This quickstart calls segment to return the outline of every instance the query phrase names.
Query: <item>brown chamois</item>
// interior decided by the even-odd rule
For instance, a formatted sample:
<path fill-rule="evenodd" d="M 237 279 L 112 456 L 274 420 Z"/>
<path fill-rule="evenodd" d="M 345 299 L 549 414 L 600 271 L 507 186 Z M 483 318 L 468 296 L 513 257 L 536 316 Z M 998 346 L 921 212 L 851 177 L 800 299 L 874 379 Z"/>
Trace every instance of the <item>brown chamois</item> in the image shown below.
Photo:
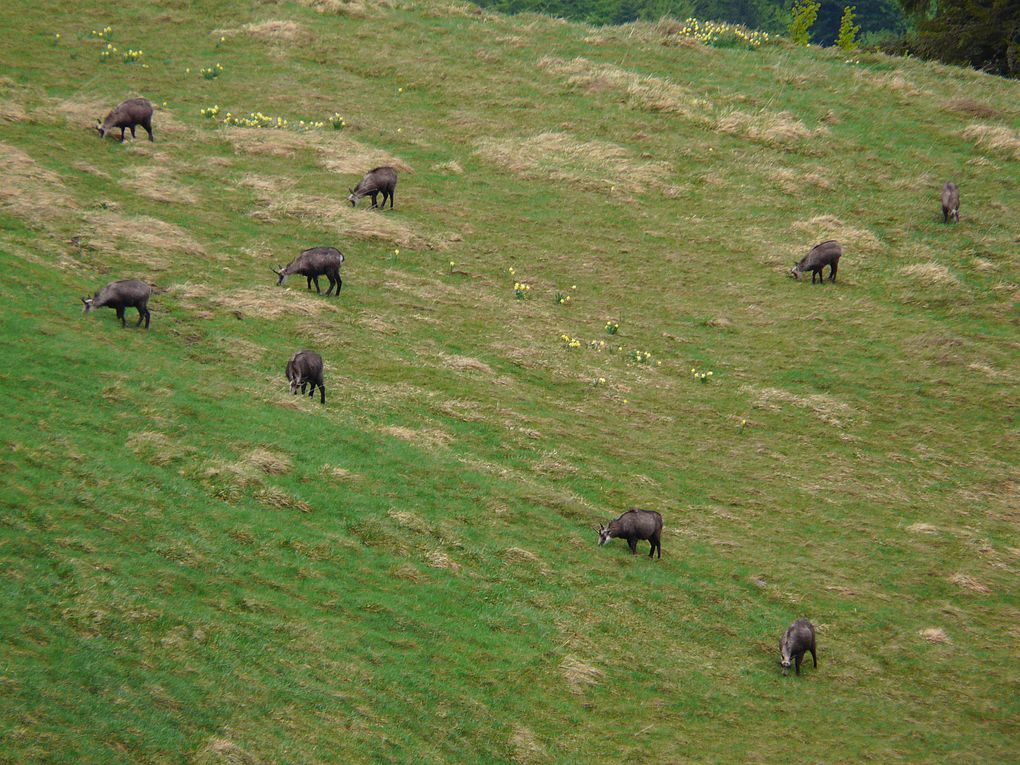
<path fill-rule="evenodd" d="M 393 209 L 395 188 L 397 183 L 397 173 L 395 169 L 387 166 L 373 168 L 362 179 L 355 188 L 351 189 L 348 199 L 354 207 L 363 196 L 370 196 L 372 200 L 372 208 L 377 208 L 377 194 L 382 194 L 382 207 L 385 207 L 387 196 Z"/>
<path fill-rule="evenodd" d="M 314 247 L 304 251 L 284 268 L 272 269 L 278 277 L 277 286 L 282 285 L 289 275 L 296 274 L 305 276 L 307 280 L 307 290 L 311 289 L 313 281 L 318 294 L 321 294 L 318 276 L 325 275 L 330 282 L 326 293 L 327 297 L 336 288 L 335 294 L 338 298 L 342 284 L 342 280 L 340 276 L 340 268 L 344 261 L 344 256 L 339 250 L 333 247 Z"/>
<path fill-rule="evenodd" d="M 325 391 L 323 379 L 323 360 L 319 354 L 308 350 L 304 350 L 295 353 L 289 360 L 286 367 L 286 373 L 290 386 L 291 393 L 296 394 L 299 388 L 303 396 L 306 386 L 310 386 L 309 397 L 313 397 L 317 386 L 320 391 L 320 403 L 325 404 Z"/>
<path fill-rule="evenodd" d="M 105 138 L 106 133 L 117 128 L 121 130 L 119 139 L 122 143 L 125 138 L 125 130 L 130 129 L 133 140 L 136 136 L 135 131 L 136 126 L 140 125 L 148 132 L 148 141 L 154 141 L 152 126 L 153 106 L 146 98 L 135 98 L 124 101 L 114 109 L 101 121 L 97 118 L 97 129 L 101 138 Z"/>
<path fill-rule="evenodd" d="M 959 223 L 959 207 L 960 203 L 959 190 L 955 183 L 951 182 L 946 182 L 941 193 L 941 201 L 943 217 L 943 222 L 947 224 L 951 217 L 955 223 Z"/>
<path fill-rule="evenodd" d="M 829 281 L 835 282 L 839 259 L 843 252 L 841 245 L 836 240 L 828 240 L 814 246 L 806 256 L 793 266 L 790 272 L 791 275 L 799 280 L 802 273 L 812 271 L 812 285 L 817 275 L 820 283 L 824 283 L 823 270 L 826 266 L 830 267 Z"/>
<path fill-rule="evenodd" d="M 135 307 L 140 315 L 136 327 L 140 325 L 144 317 L 145 329 L 149 328 L 151 314 L 147 307 L 147 302 L 154 288 L 144 282 L 132 279 L 111 282 L 96 292 L 93 298 L 81 297 L 84 306 L 83 313 L 87 314 L 96 308 L 105 307 L 115 308 L 117 317 L 122 321 L 122 327 L 126 327 L 125 309 L 129 307 Z"/>
<path fill-rule="evenodd" d="M 809 650 L 813 658 L 814 665 L 817 669 L 817 658 L 816 651 L 815 630 L 811 622 L 806 619 L 798 619 L 789 626 L 781 638 L 780 642 L 781 664 L 784 676 L 788 675 L 791 659 L 794 661 L 797 675 L 799 675 L 802 658 Z"/>
<path fill-rule="evenodd" d="M 661 560 L 661 532 L 663 525 L 662 517 L 658 512 L 632 508 L 611 521 L 608 526 L 593 527 L 599 534 L 599 546 L 604 545 L 613 538 L 621 538 L 626 539 L 632 555 L 636 555 L 638 540 L 647 540 L 651 543 L 649 557 L 654 557 L 656 550 Z"/>

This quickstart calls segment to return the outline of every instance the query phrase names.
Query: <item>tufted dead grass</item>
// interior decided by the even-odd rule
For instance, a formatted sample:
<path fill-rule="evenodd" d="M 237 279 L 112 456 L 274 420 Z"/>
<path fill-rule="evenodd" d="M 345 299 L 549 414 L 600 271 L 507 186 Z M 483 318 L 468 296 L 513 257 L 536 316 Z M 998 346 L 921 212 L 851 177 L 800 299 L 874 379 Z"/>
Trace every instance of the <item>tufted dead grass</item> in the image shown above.
<path fill-rule="evenodd" d="M 263 486 L 254 493 L 254 498 L 262 505 L 276 509 L 297 510 L 304 513 L 308 513 L 312 512 L 312 508 L 309 504 L 290 495 L 282 489 L 272 486 Z"/>
<path fill-rule="evenodd" d="M 441 353 L 439 356 L 445 366 L 458 371 L 474 371 L 483 373 L 489 375 L 494 374 L 493 369 L 486 363 L 471 357 Z"/>
<path fill-rule="evenodd" d="M 448 446 L 453 440 L 453 436 L 442 430 L 435 428 L 414 429 L 401 426 L 386 426 L 381 429 L 384 433 L 426 449 L 433 449 Z"/>
<path fill-rule="evenodd" d="M 237 28 L 226 28 L 213 30 L 210 35 L 217 38 L 223 36 L 230 37 L 243 36 L 272 43 L 294 43 L 308 40 L 311 36 L 307 28 L 300 24 L 290 20 L 268 19 L 260 22 L 249 23 Z"/>
<path fill-rule="evenodd" d="M 943 265 L 931 262 L 905 266 L 899 270 L 899 274 L 928 287 L 952 287 L 960 285 L 958 279 Z"/>
<path fill-rule="evenodd" d="M 286 178 L 248 174 L 241 179 L 241 184 L 255 191 L 259 203 L 252 215 L 257 220 L 268 223 L 278 223 L 286 219 L 297 220 L 305 224 L 331 228 L 338 236 L 392 242 L 400 247 L 413 250 L 431 249 L 436 250 L 445 249 L 450 236 L 428 236 L 421 233 L 410 222 L 377 210 L 352 208 L 345 198 L 317 196 L 293 191 L 294 181 Z"/>
<path fill-rule="evenodd" d="M 1020 160 L 1020 132 L 1003 126 L 980 124 L 972 124 L 963 130 L 963 137 L 974 142 L 977 147 L 991 151 L 1015 160 Z"/>
<path fill-rule="evenodd" d="M 334 482 L 345 483 L 356 480 L 358 475 L 349 470 L 339 466 L 326 464 L 322 468 L 323 475 Z"/>
<path fill-rule="evenodd" d="M 430 167 L 434 171 L 451 173 L 459 176 L 465 172 L 461 164 L 455 160 L 434 164 Z"/>
<path fill-rule="evenodd" d="M 962 573 L 957 573 L 947 578 L 949 581 L 965 589 L 984 594 L 990 593 L 991 589 L 973 577 Z"/>
<path fill-rule="evenodd" d="M 263 447 L 259 447 L 244 455 L 243 462 L 257 470 L 268 475 L 281 475 L 291 471 L 293 465 L 291 458 L 284 454 Z"/>
<path fill-rule="evenodd" d="M 823 126 L 812 131 L 790 112 L 776 112 L 763 110 L 753 113 L 734 111 L 719 117 L 716 123 L 716 131 L 736 135 L 771 146 L 782 147 L 790 147 L 810 139 L 817 135 L 824 135 L 829 131 Z"/>
<path fill-rule="evenodd" d="M 775 411 L 780 411 L 784 405 L 791 405 L 807 410 L 824 423 L 842 428 L 850 424 L 863 421 L 864 417 L 851 406 L 831 396 L 820 394 L 799 394 L 779 388 L 758 388 L 754 386 L 743 386 L 742 390 L 750 394 L 753 407 Z"/>
<path fill-rule="evenodd" d="M 193 765 L 257 765 L 260 761 L 256 756 L 229 740 L 221 738 L 212 738 L 206 746 L 197 753 L 192 761 Z"/>
<path fill-rule="evenodd" d="M 831 190 L 835 187 L 823 168 L 798 169 L 773 165 L 764 167 L 766 178 L 786 193 L 792 195 L 799 195 L 810 188 L 826 191 Z"/>
<path fill-rule="evenodd" d="M 528 765 L 544 761 L 547 756 L 546 751 L 532 731 L 527 727 L 520 725 L 516 725 L 508 743 L 512 750 L 512 761 L 520 765 Z"/>
<path fill-rule="evenodd" d="M 951 640 L 943 628 L 937 627 L 930 627 L 922 630 L 920 632 L 921 637 L 927 641 L 932 643 L 943 644 L 947 644 L 952 642 Z"/>
<path fill-rule="evenodd" d="M 573 656 L 566 656 L 560 664 L 560 670 L 570 689 L 574 693 L 581 693 L 588 687 L 598 684 L 604 674 L 602 670 Z"/>
<path fill-rule="evenodd" d="M 221 291 L 199 284 L 183 283 L 170 286 L 168 292 L 177 298 L 186 309 L 200 311 L 212 306 L 233 312 L 237 318 L 254 318 L 271 319 L 295 315 L 314 316 L 326 312 L 337 312 L 338 308 L 326 298 L 296 290 L 268 285 L 248 289 Z"/>
<path fill-rule="evenodd" d="M 126 178 L 124 185 L 144 197 L 158 202 L 182 204 L 196 204 L 199 200 L 198 194 L 178 181 L 172 171 L 165 167 L 158 165 L 137 165 L 128 168 L 125 172 Z"/>
<path fill-rule="evenodd" d="M 0 210 L 27 221 L 52 221 L 64 217 L 77 208 L 77 203 L 56 173 L 38 164 L 28 153 L 7 144 L 0 143 Z"/>
<path fill-rule="evenodd" d="M 478 142 L 476 153 L 485 160 L 524 178 L 536 180 L 564 181 L 591 190 L 617 190 L 624 193 L 637 194 L 653 189 L 672 197 L 679 196 L 680 189 L 668 181 L 674 172 L 668 162 L 637 159 L 624 147 L 605 141 L 581 141 L 566 133 L 547 132 L 524 138 L 484 139 Z"/>
<path fill-rule="evenodd" d="M 366 0 L 297 0 L 298 4 L 323 14 L 340 15 L 355 17 L 365 17 L 376 13 L 381 9 L 393 7 L 391 0 L 381 0 L 370 2 Z"/>
<path fill-rule="evenodd" d="M 873 254 L 880 252 L 882 248 L 881 242 L 872 231 L 847 224 L 834 215 L 826 214 L 795 222 L 790 226 L 793 230 L 807 235 L 808 241 L 801 256 L 806 255 L 809 249 L 818 243 L 831 239 L 838 240 L 846 252 Z"/>
<path fill-rule="evenodd" d="M 712 104 L 707 100 L 696 96 L 687 89 L 668 80 L 652 76 L 638 74 L 609 64 L 599 64 L 581 57 L 567 60 L 546 56 L 539 61 L 540 68 L 565 78 L 568 84 L 577 88 L 584 88 L 591 92 L 610 91 L 616 93 L 631 107 L 647 111 L 677 114 L 702 122 L 708 122 Z"/>
<path fill-rule="evenodd" d="M 971 117 L 986 119 L 1001 117 L 1001 111 L 986 103 L 972 98 L 961 97 L 948 100 L 942 103 L 941 108 L 946 111 Z"/>
<path fill-rule="evenodd" d="M 457 573 L 462 569 L 459 563 L 458 563 L 446 553 L 438 549 L 433 549 L 426 552 L 425 556 L 426 564 L 433 568 L 444 569 Z"/>
<path fill-rule="evenodd" d="M 163 270 L 169 267 L 169 260 L 162 256 L 178 254 L 192 257 L 205 255 L 205 249 L 186 232 L 177 226 L 149 216 L 128 217 L 112 211 L 99 211 L 85 214 L 85 238 L 93 249 L 109 252 L 122 252 L 132 260 L 155 270 Z"/>

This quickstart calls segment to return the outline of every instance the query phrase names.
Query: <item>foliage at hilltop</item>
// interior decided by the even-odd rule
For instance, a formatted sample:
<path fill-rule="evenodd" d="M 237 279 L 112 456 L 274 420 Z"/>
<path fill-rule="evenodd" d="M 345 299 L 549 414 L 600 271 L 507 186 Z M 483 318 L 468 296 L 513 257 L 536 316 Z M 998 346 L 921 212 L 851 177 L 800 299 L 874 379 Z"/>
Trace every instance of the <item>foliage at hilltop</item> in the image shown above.
<path fill-rule="evenodd" d="M 0 397 L 0 599 L 0 763 L 260 763 L 1013 762 L 1018 722 L 1018 372 L 1020 83 L 923 61 L 798 46 L 716 24 L 667 21 L 606 28 L 431 0 L 139 3 L 11 1 L 0 7 L 0 267 Z M 593 528 L 633 506 L 663 514 L 662 560 L 631 556 L 620 540 L 598 548 Z M 123 328 L 108 308 L 83 316 L 81 297 L 122 277 L 153 283 L 150 330 Z M 278 288 L 274 269 L 317 244 L 343 250 L 341 296 L 315 295 L 299 277 Z M 130 96 L 155 103 L 154 140 L 99 140 L 94 121 Z M 780 632 L 798 616 L 817 625 L 819 665 L 783 679 L 777 650 Z M 298 349 L 316 350 L 325 360 L 326 403 L 289 395 L 284 365 Z M 350 207 L 347 190 L 379 164 L 400 171 L 393 211 Z M 844 246 L 836 284 L 793 281 L 790 266 L 829 237 Z M 939 193 L 950 178 L 961 188 L 960 223 L 942 225 Z"/>

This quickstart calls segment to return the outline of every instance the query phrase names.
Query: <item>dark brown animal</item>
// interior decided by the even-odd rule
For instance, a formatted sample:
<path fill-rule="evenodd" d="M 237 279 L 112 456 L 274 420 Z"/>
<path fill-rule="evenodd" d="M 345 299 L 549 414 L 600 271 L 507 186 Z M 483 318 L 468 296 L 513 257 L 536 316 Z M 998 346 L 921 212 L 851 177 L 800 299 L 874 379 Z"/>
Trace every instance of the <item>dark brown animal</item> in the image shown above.
<path fill-rule="evenodd" d="M 813 247 L 808 255 L 795 264 L 790 273 L 796 278 L 800 279 L 801 274 L 808 271 L 812 271 L 812 284 L 814 284 L 816 275 L 821 283 L 824 283 L 823 269 L 826 265 L 830 267 L 829 281 L 835 282 L 839 259 L 843 252 L 840 244 L 834 240 L 828 240 Z"/>
<path fill-rule="evenodd" d="M 799 675 L 802 658 L 806 652 L 810 651 L 816 668 L 817 664 L 815 630 L 811 622 L 806 619 L 797 619 L 785 632 L 780 641 L 781 664 L 784 676 L 788 675 L 791 659 L 795 662 L 796 674 Z"/>
<path fill-rule="evenodd" d="M 951 217 L 955 223 L 959 223 L 959 207 L 960 203 L 958 186 L 952 182 L 946 182 L 941 193 L 941 200 L 943 216 L 943 222 L 947 224 Z"/>
<path fill-rule="evenodd" d="M 326 293 L 327 297 L 336 288 L 335 293 L 338 297 L 342 286 L 342 280 L 340 276 L 340 268 L 344 261 L 344 256 L 339 250 L 333 247 L 314 247 L 304 251 L 284 268 L 272 269 L 278 276 L 278 286 L 283 284 L 286 278 L 292 274 L 298 274 L 306 276 L 309 291 L 314 280 L 317 293 L 321 294 L 318 276 L 325 275 L 329 280 L 329 286 Z"/>
<path fill-rule="evenodd" d="M 126 308 L 133 307 L 137 309 L 139 317 L 136 327 L 140 325 L 144 317 L 146 330 L 149 328 L 151 314 L 147 307 L 147 302 L 152 293 L 153 288 L 144 282 L 132 279 L 112 282 L 96 292 L 93 298 L 81 297 L 84 306 L 83 313 L 87 314 L 96 308 L 105 307 L 115 308 L 117 317 L 122 321 L 122 327 L 126 327 L 125 312 Z"/>
<path fill-rule="evenodd" d="M 125 100 L 109 113 L 103 121 L 97 120 L 97 129 L 101 138 L 105 138 L 106 133 L 118 127 L 121 131 L 119 139 L 122 143 L 125 138 L 125 130 L 129 129 L 134 140 L 135 136 L 135 128 L 139 125 L 143 127 L 148 134 L 149 141 L 154 141 L 152 126 L 153 106 L 147 99 L 141 98 Z"/>
<path fill-rule="evenodd" d="M 304 350 L 296 353 L 291 357 L 286 366 L 286 375 L 289 381 L 291 393 L 296 394 L 299 387 L 303 396 L 306 386 L 310 386 L 309 397 L 313 397 L 317 386 L 320 390 L 321 404 L 325 404 L 325 391 L 323 379 L 323 361 L 320 355 L 312 351 Z"/>
<path fill-rule="evenodd" d="M 638 540 L 647 540 L 651 543 L 649 557 L 654 557 L 656 550 L 661 560 L 661 544 L 660 540 L 663 524 L 662 517 L 658 512 L 632 508 L 610 522 L 608 526 L 600 526 L 594 529 L 599 533 L 599 546 L 604 545 L 613 538 L 619 538 L 626 539 L 632 555 L 636 555 L 637 545 Z"/>
<path fill-rule="evenodd" d="M 372 208 L 377 208 L 377 195 L 381 193 L 383 197 L 382 206 L 385 207 L 387 196 L 393 209 L 395 188 L 397 183 L 397 171 L 391 167 L 385 166 L 373 169 L 367 173 L 354 189 L 350 189 L 348 200 L 354 207 L 363 196 L 370 196 L 372 200 Z"/>

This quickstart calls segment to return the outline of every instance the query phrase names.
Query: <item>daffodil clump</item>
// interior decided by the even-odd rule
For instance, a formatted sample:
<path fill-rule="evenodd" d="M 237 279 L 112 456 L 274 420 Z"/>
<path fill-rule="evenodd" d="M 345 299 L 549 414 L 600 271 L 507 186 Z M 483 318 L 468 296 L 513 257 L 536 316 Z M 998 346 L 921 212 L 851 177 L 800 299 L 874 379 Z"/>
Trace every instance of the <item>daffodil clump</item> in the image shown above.
<path fill-rule="evenodd" d="M 648 352 L 640 350 L 632 350 L 628 355 L 631 360 L 639 364 L 650 364 L 652 360 L 652 354 Z"/>
<path fill-rule="evenodd" d="M 336 112 L 330 116 L 329 121 L 332 126 L 335 130 L 341 130 L 346 127 L 347 124 L 343 116 Z"/>
<path fill-rule="evenodd" d="M 60 44 L 61 39 L 61 35 L 60 33 L 56 33 L 53 38 L 53 43 L 55 46 Z"/>
<path fill-rule="evenodd" d="M 89 37 L 96 39 L 108 41 L 112 39 L 113 31 L 112 26 L 108 26 L 100 30 L 91 30 Z"/>
<path fill-rule="evenodd" d="M 713 374 L 713 371 L 701 372 L 695 368 L 691 368 L 692 379 L 705 385 L 711 378 Z"/>
<path fill-rule="evenodd" d="M 571 336 L 567 334 L 561 334 L 560 339 L 568 349 L 579 349 L 582 344 L 580 340 Z"/>
<path fill-rule="evenodd" d="M 522 300 L 526 299 L 531 289 L 531 285 L 525 282 L 514 282 L 514 294 L 517 299 Z"/>
<path fill-rule="evenodd" d="M 604 386 L 608 383 L 607 382 L 605 377 L 598 377 L 594 379 L 593 383 L 593 387 Z"/>
<path fill-rule="evenodd" d="M 610 335 L 616 335 L 619 330 L 619 323 L 610 320 L 606 322 L 605 327 L 605 331 Z"/>
<path fill-rule="evenodd" d="M 207 80 L 217 79 L 224 70 L 223 66 L 217 62 L 214 67 L 202 68 L 200 69 L 200 73 L 203 78 Z"/>
<path fill-rule="evenodd" d="M 123 57 L 124 63 L 134 63 L 141 59 L 144 54 L 144 52 L 140 50 L 129 49 L 123 53 Z"/>
<path fill-rule="evenodd" d="M 217 104 L 211 107 L 200 109 L 200 115 L 205 118 L 209 119 L 213 119 L 219 114 L 220 108 Z"/>
<path fill-rule="evenodd" d="M 100 50 L 99 55 L 99 59 L 101 63 L 107 63 L 119 50 L 111 44 L 113 43 L 108 43 L 105 47 Z"/>
<path fill-rule="evenodd" d="M 614 349 L 603 340 L 599 339 L 588 340 L 587 347 L 596 352 L 602 352 L 607 350 L 611 351 Z"/>
<path fill-rule="evenodd" d="M 775 41 L 767 33 L 750 29 L 742 25 L 723 22 L 709 21 L 702 21 L 692 18 L 688 18 L 680 29 L 673 32 L 670 36 L 696 40 L 704 44 L 719 48 L 732 47 L 744 47 L 756 49 L 762 45 Z"/>
<path fill-rule="evenodd" d="M 571 296 L 567 294 L 557 291 L 554 298 L 554 302 L 559 305 L 568 305 L 571 301 Z"/>
<path fill-rule="evenodd" d="M 275 117 L 259 112 L 253 112 L 246 115 L 236 115 L 228 111 L 220 121 L 221 125 L 269 129 L 281 129 L 304 130 L 325 128 L 325 121 L 307 121 L 301 120 L 293 122 L 281 117 Z M 216 105 L 200 110 L 201 116 L 210 119 L 217 119 L 221 108 Z"/>

